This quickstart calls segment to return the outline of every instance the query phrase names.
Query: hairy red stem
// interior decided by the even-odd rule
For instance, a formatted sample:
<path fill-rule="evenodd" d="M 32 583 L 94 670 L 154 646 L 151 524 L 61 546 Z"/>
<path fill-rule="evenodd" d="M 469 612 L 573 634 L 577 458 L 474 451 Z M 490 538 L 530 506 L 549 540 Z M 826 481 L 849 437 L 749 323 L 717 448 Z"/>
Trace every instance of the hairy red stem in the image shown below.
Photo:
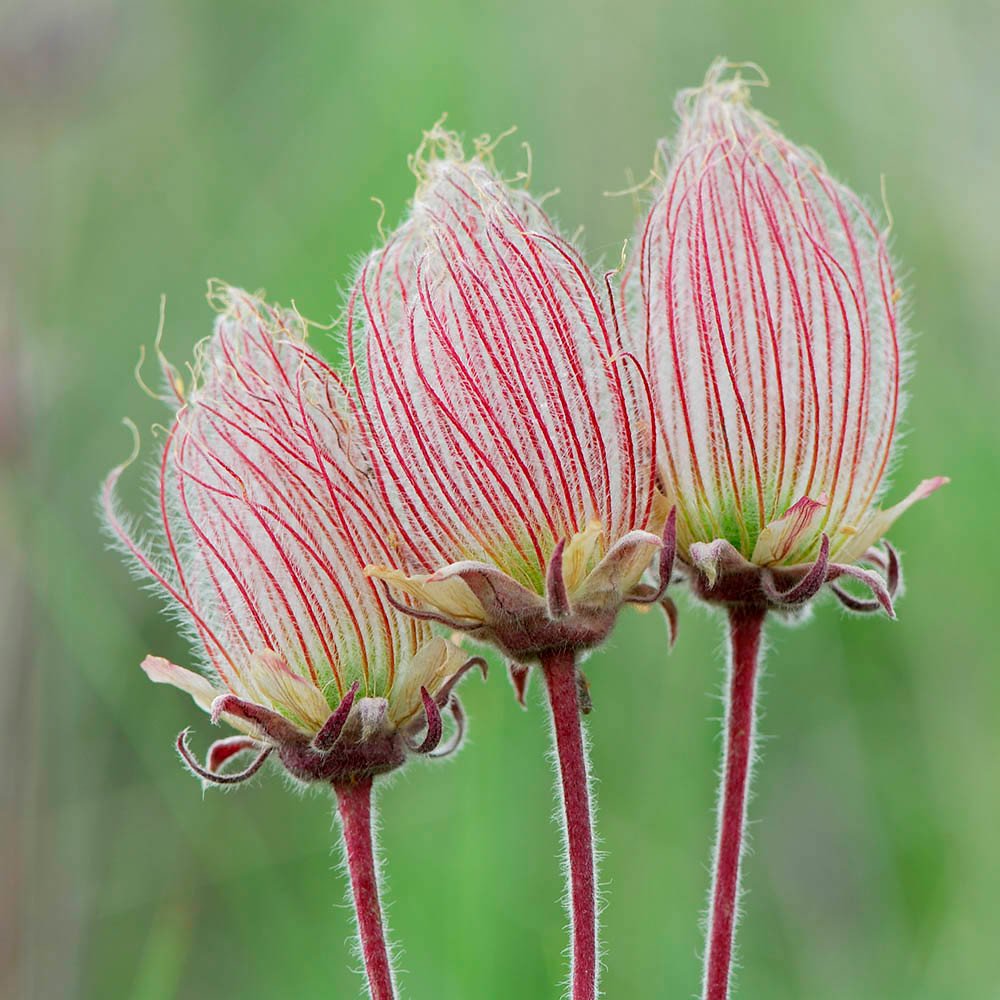
<path fill-rule="evenodd" d="M 547 685 L 559 771 L 561 794 L 565 820 L 565 841 L 568 859 L 572 940 L 571 993 L 573 1000 L 593 1000 L 597 995 L 597 950 L 596 877 L 587 762 L 581 722 L 576 664 L 573 652 L 561 651 L 543 656 L 541 666 Z"/>
<path fill-rule="evenodd" d="M 730 656 L 727 684 L 724 763 L 711 902 L 708 921 L 708 939 L 704 976 L 704 1000 L 725 1000 L 729 996 L 734 934 L 737 915 L 740 873 L 746 815 L 746 798 L 751 774 L 755 723 L 755 700 L 761 638 L 766 609 L 754 606 L 734 605 L 729 608 Z"/>
<path fill-rule="evenodd" d="M 371 801 L 372 781 L 371 777 L 359 780 L 334 784 L 342 827 L 346 859 L 349 871 L 360 940 L 369 984 L 371 1000 L 393 1000 L 394 994 L 393 976 L 385 936 L 379 899 L 376 867 L 374 858 L 371 816 Z"/>

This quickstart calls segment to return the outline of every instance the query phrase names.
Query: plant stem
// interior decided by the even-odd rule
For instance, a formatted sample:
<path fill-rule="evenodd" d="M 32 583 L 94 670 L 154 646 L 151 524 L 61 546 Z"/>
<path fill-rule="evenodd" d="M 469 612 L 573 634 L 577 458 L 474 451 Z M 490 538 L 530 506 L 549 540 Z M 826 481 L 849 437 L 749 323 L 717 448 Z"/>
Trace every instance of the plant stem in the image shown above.
<path fill-rule="evenodd" d="M 734 604 L 729 609 L 730 654 L 725 711 L 725 735 L 724 766 L 718 813 L 719 817 L 711 899 L 708 921 L 708 937 L 703 986 L 704 1000 L 726 1000 L 729 994 L 735 924 L 737 919 L 740 873 L 746 818 L 746 799 L 751 775 L 755 726 L 755 701 L 761 637 L 767 608 Z"/>
<path fill-rule="evenodd" d="M 571 992 L 572 1000 L 593 1000 L 597 995 L 597 947 L 596 876 L 587 761 L 579 706 L 577 672 L 574 654 L 567 650 L 544 655 L 541 665 L 547 686 L 559 772 L 561 795 L 565 820 L 565 845 L 568 859 L 570 913 L 572 937 Z"/>
<path fill-rule="evenodd" d="M 393 976 L 386 942 L 378 893 L 377 873 L 374 856 L 371 816 L 372 778 L 367 778 L 334 784 L 342 827 L 345 854 L 349 871 L 360 941 L 367 974 L 371 1000 L 393 1000 L 394 994 Z"/>

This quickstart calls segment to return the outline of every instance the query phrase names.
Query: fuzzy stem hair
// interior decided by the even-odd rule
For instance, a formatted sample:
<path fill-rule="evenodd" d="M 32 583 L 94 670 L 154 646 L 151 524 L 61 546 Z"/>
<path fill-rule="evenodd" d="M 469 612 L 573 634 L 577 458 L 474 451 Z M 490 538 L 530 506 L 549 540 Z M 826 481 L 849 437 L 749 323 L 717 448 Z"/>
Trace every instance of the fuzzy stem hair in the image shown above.
<path fill-rule="evenodd" d="M 724 752 L 718 813 L 718 826 L 713 868 L 713 879 L 707 923 L 708 934 L 704 968 L 703 1000 L 728 1000 L 732 974 L 734 935 L 738 917 L 741 863 L 744 851 L 747 797 L 752 771 L 756 730 L 756 693 L 762 634 L 767 608 L 748 605 L 731 605 L 728 612 L 730 653 L 725 695 Z"/>
<path fill-rule="evenodd" d="M 395 985 L 379 899 L 378 884 L 378 867 L 375 859 L 372 820 L 372 777 L 340 782 L 334 785 L 341 822 L 346 864 L 349 872 L 361 952 L 364 960 L 371 1000 L 394 1000 Z"/>
<path fill-rule="evenodd" d="M 597 883 L 589 778 L 589 767 L 581 719 L 576 662 L 572 651 L 558 651 L 542 657 L 542 670 L 546 680 L 564 821 L 564 837 L 569 883 L 568 899 L 572 938 L 570 983 L 572 1000 L 593 1000 L 598 996 Z"/>

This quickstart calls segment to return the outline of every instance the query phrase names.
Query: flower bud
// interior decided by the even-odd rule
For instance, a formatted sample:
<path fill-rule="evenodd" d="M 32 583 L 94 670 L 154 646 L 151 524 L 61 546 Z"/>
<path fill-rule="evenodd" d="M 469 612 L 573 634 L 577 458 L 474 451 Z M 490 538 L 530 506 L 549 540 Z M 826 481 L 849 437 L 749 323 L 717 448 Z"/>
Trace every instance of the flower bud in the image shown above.
<path fill-rule="evenodd" d="M 884 568 L 887 557 L 872 549 L 900 513 L 946 480 L 928 479 L 899 504 L 881 508 L 900 414 L 903 361 L 901 298 L 882 231 L 861 199 L 831 177 L 815 155 L 792 144 L 750 105 L 747 81 L 725 77 L 725 63 L 715 64 L 702 88 L 680 94 L 677 107 L 682 123 L 622 284 L 630 301 L 630 332 L 650 373 L 659 421 L 659 468 L 662 487 L 678 512 L 678 545 L 682 560 L 696 568 L 702 595 L 726 601 L 746 598 L 764 567 L 779 590 L 800 580 L 806 565 L 821 559 L 833 567 L 867 561 Z M 718 590 L 721 576 L 734 581 L 741 572 L 745 580 L 734 588 Z"/>
<path fill-rule="evenodd" d="M 215 745 L 206 770 L 194 762 L 182 736 L 178 747 L 190 767 L 207 780 L 228 780 L 215 767 L 239 749 L 256 749 L 262 758 L 276 748 L 288 771 L 304 780 L 334 780 L 377 773 L 399 765 L 422 731 L 441 739 L 440 709 L 449 706 L 461 717 L 450 691 L 468 664 L 456 646 L 431 635 L 429 626 L 393 610 L 363 567 L 396 558 L 390 530 L 369 494 L 370 471 L 356 452 L 357 436 L 343 409 L 341 382 L 324 360 L 308 348 L 302 319 L 233 288 L 217 289 L 221 310 L 213 337 L 201 348 L 194 370 L 196 385 L 177 410 L 167 435 L 158 471 L 155 519 L 149 542 L 128 530 L 115 508 L 113 490 L 124 466 L 112 472 L 103 497 L 108 523 L 142 573 L 160 585 L 200 649 L 203 673 L 151 656 L 142 663 L 150 679 L 182 688 L 215 720 L 223 718 L 248 738 Z"/>
<path fill-rule="evenodd" d="M 425 614 L 501 646 L 514 659 L 531 658 L 550 646 L 584 648 L 604 638 L 621 603 L 631 599 L 660 543 L 655 509 L 651 399 L 634 357 L 624 351 L 614 319 L 578 251 L 560 236 L 538 202 L 500 180 L 485 150 L 466 160 L 456 137 L 439 129 L 429 133 L 414 163 L 420 184 L 408 220 L 364 263 L 352 294 L 347 342 L 359 416 L 372 452 L 373 474 L 384 507 L 391 512 L 411 566 L 389 561 L 371 571 Z"/>

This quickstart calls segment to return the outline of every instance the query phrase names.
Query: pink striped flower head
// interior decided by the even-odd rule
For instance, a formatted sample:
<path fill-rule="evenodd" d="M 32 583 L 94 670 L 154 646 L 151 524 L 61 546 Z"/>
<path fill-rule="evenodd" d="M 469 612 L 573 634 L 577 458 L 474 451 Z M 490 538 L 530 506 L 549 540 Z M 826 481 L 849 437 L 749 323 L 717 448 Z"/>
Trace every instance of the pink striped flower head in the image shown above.
<path fill-rule="evenodd" d="M 214 744 L 205 768 L 193 759 L 182 733 L 177 746 L 189 767 L 204 779 L 228 783 L 250 776 L 274 750 L 290 773 L 300 779 L 333 781 L 376 774 L 400 765 L 410 750 L 441 754 L 442 710 L 450 706 L 460 738 L 463 717 L 452 688 L 471 664 L 453 644 L 431 634 L 429 626 L 391 608 L 363 567 L 396 559 L 392 530 L 371 499 L 372 472 L 356 449 L 358 436 L 345 414 L 341 382 L 322 358 L 307 347 L 302 318 L 233 288 L 215 289 L 220 312 L 213 337 L 202 346 L 194 368 L 195 388 L 180 403 L 168 432 L 158 468 L 154 525 L 143 537 L 131 530 L 117 511 L 113 490 L 125 466 L 113 470 L 103 490 L 106 520 L 140 572 L 160 586 L 200 651 L 203 671 L 196 672 L 151 655 L 142 664 L 150 679 L 184 689 L 216 721 L 223 719 L 241 734 Z M 237 775 L 218 770 L 230 758 L 246 749 L 257 752 L 253 764 Z"/>
<path fill-rule="evenodd" d="M 640 581 L 661 543 L 662 513 L 654 508 L 653 418 L 650 393 L 635 358 L 623 348 L 613 313 L 577 250 L 559 234 L 538 201 L 500 179 L 484 146 L 466 160 L 457 137 L 438 128 L 430 133 L 413 163 L 420 182 L 408 220 L 364 263 L 351 296 L 347 343 L 358 416 L 371 451 L 373 480 L 409 557 L 371 569 L 414 610 L 493 643 L 517 661 L 529 661 L 551 646 L 586 648 L 604 639 L 622 602 L 659 597 L 661 588 Z"/>
<path fill-rule="evenodd" d="M 678 549 L 703 597 L 730 602 L 761 591 L 776 606 L 801 604 L 825 583 L 846 574 L 870 586 L 887 612 L 900 574 L 895 552 L 875 547 L 901 512 L 946 481 L 927 479 L 899 504 L 881 508 L 901 409 L 902 351 L 901 294 L 892 270 L 884 234 L 860 197 L 832 179 L 815 155 L 792 144 L 750 105 L 748 83 L 717 62 L 702 87 L 679 96 L 680 130 L 622 283 L 630 302 L 630 326 L 653 383 L 659 421 L 659 466 L 661 486 L 678 511 Z M 880 606 L 852 598 L 834 585 L 847 604 L 860 610 Z M 856 563 L 864 563 L 885 573 L 888 584 Z"/>

